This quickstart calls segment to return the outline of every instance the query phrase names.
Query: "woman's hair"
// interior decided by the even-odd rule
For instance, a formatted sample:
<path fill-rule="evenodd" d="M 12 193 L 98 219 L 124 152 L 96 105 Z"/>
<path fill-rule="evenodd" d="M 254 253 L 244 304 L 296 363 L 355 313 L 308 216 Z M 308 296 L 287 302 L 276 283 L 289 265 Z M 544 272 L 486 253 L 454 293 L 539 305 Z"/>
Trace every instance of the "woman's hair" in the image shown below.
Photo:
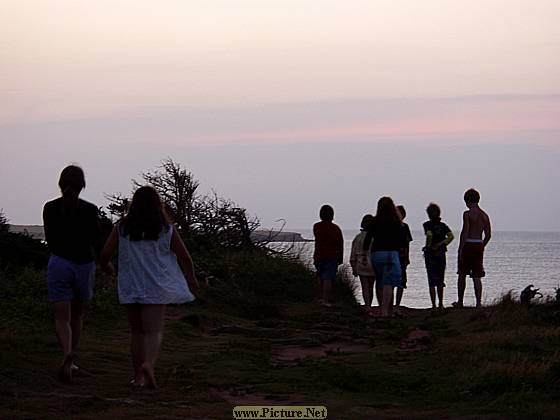
<path fill-rule="evenodd" d="M 158 194 L 154 188 L 150 186 L 142 186 L 135 191 L 127 214 L 123 219 L 121 223 L 122 235 L 129 236 L 131 241 L 146 240 L 157 240 L 162 232 L 169 226 L 169 219 L 165 211 L 160 198 Z"/>
<path fill-rule="evenodd" d="M 334 218 L 334 209 L 329 205 L 323 205 L 320 210 L 319 216 L 322 221 L 326 221 L 331 222 Z"/>
<path fill-rule="evenodd" d="M 390 197 L 381 197 L 378 202 L 376 216 L 376 222 L 380 224 L 401 223 L 401 218 L 393 201 Z"/>
<path fill-rule="evenodd" d="M 371 226 L 372 227 L 375 220 L 372 214 L 367 214 L 363 216 L 361 223 L 361 229 L 365 231 L 367 231 L 371 230 Z"/>
<path fill-rule="evenodd" d="M 396 207 L 393 201 L 390 197 L 382 197 L 378 202 L 376 215 L 371 226 L 367 231 L 363 246 L 363 250 L 368 250 L 373 239 L 373 231 L 374 225 L 395 224 L 401 224 L 401 219 Z"/>
<path fill-rule="evenodd" d="M 441 211 L 439 206 L 438 205 L 434 203 L 430 203 L 426 209 L 426 211 L 430 220 L 435 222 L 439 222 L 441 219 L 440 214 L 441 216 Z"/>
<path fill-rule="evenodd" d="M 85 180 L 85 176 L 83 170 L 79 166 L 73 165 L 69 165 L 62 170 L 59 180 L 58 184 L 63 196 L 68 197 L 78 197 L 82 189 L 84 189 L 86 185 Z"/>

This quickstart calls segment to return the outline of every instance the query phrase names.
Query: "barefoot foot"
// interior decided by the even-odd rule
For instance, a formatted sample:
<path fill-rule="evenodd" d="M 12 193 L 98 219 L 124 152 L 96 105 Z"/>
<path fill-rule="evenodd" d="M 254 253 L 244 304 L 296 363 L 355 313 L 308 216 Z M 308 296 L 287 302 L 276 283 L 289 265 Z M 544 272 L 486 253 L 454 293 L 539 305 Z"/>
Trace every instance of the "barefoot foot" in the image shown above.
<path fill-rule="evenodd" d="M 146 383 L 144 383 L 146 387 L 152 389 L 156 389 L 157 387 L 155 376 L 153 371 L 153 367 L 149 364 L 145 362 L 142 366 L 142 373 L 144 374 L 145 382 Z"/>
<path fill-rule="evenodd" d="M 61 382 L 66 383 L 72 383 L 72 374 L 73 356 L 71 353 L 64 358 L 63 362 L 58 371 L 58 378 Z"/>

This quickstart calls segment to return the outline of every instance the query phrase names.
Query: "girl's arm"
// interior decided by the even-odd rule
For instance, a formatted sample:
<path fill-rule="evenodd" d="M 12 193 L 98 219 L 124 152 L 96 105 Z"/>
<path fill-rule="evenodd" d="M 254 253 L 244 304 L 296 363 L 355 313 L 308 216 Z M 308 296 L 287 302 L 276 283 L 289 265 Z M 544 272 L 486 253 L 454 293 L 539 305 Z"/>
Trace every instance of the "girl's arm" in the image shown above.
<path fill-rule="evenodd" d="M 100 262 L 101 268 L 105 271 L 110 274 L 114 274 L 114 268 L 111 263 L 111 259 L 115 252 L 118 246 L 118 228 L 115 226 L 107 239 L 100 256 Z"/>
<path fill-rule="evenodd" d="M 357 273 L 356 268 L 357 270 L 357 250 L 358 244 L 357 237 L 353 240 L 352 244 L 349 262 L 352 268 L 353 274 L 355 277 Z"/>
<path fill-rule="evenodd" d="M 179 263 L 183 270 L 186 274 L 187 278 L 187 283 L 189 284 L 190 288 L 195 290 L 199 288 L 199 284 L 194 271 L 194 265 L 191 257 L 183 241 L 174 226 L 173 231 L 171 242 L 171 249 L 176 255 Z"/>

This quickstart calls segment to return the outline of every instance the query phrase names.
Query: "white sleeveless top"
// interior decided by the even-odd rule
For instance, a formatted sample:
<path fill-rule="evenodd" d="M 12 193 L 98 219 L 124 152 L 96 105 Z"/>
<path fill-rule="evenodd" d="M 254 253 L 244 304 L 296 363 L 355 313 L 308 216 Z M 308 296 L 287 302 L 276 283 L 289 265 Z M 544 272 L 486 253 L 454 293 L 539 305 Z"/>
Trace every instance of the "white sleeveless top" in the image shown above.
<path fill-rule="evenodd" d="M 173 232 L 173 226 L 169 225 L 167 231 L 162 232 L 157 240 L 146 240 L 132 241 L 127 237 L 123 236 L 119 228 L 118 279 L 118 291 L 120 304 L 179 304 L 192 301 L 195 299 L 188 287 L 185 277 L 180 268 L 175 254 L 171 250 L 171 240 Z"/>

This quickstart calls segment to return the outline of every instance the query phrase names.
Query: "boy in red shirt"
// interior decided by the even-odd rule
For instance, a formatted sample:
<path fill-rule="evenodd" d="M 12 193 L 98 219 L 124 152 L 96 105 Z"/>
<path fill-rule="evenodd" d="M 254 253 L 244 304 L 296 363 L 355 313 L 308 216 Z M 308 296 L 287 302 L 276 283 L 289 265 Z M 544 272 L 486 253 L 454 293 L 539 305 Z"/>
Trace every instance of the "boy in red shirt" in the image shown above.
<path fill-rule="evenodd" d="M 323 205 L 320 210 L 320 217 L 321 221 L 316 223 L 313 227 L 313 231 L 315 239 L 314 260 L 314 264 L 317 271 L 317 275 L 320 285 L 320 302 L 326 306 L 331 306 L 329 300 L 332 283 L 336 278 L 338 266 L 343 263 L 343 256 L 344 242 L 342 232 L 338 226 L 331 221 L 334 219 L 334 209 L 329 205 Z"/>

